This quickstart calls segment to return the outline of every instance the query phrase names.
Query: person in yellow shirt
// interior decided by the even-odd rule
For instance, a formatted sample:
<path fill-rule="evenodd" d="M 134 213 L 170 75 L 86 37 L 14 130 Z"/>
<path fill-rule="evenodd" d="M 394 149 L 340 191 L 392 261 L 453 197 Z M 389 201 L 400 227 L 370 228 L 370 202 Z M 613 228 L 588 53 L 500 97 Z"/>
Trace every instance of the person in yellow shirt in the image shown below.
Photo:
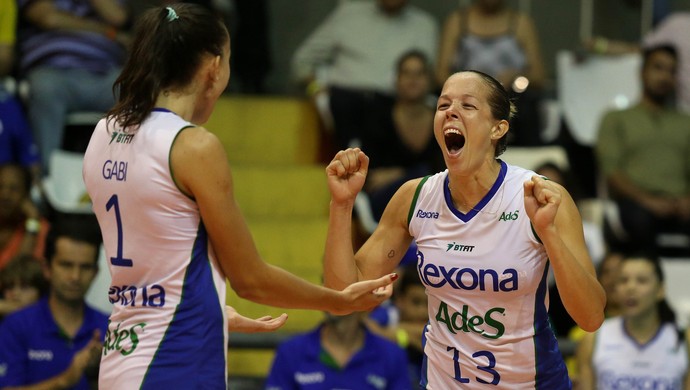
<path fill-rule="evenodd" d="M 16 31 L 17 15 L 16 2 L 13 0 L 0 0 L 0 78 L 1 78 L 9 74 L 12 69 L 14 61 L 14 46 L 16 39 Z"/>

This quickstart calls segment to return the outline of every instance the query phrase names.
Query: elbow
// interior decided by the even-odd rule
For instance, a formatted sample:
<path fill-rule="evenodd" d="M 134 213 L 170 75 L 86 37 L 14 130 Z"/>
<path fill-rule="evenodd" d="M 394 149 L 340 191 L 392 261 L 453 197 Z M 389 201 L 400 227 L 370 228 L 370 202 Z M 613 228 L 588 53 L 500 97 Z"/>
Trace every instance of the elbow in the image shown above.
<path fill-rule="evenodd" d="M 588 313 L 588 315 L 578 321 L 577 320 L 577 325 L 582 329 L 586 331 L 591 333 L 597 331 L 605 320 L 604 306 L 602 303 L 601 307 Z"/>
<path fill-rule="evenodd" d="M 260 304 L 264 303 L 264 296 L 262 293 L 262 289 L 254 287 L 243 285 L 240 287 L 236 287 L 231 284 L 233 290 L 240 298 L 256 303 L 260 303 Z"/>
<path fill-rule="evenodd" d="M 584 330 L 585 331 L 591 333 L 597 331 L 603 323 L 604 319 L 603 312 L 601 316 L 593 316 L 585 321 L 578 323 L 578 326 Z"/>
<path fill-rule="evenodd" d="M 236 278 L 230 280 L 230 286 L 235 293 L 241 298 L 253 302 L 258 303 L 262 303 L 263 296 L 262 292 L 265 290 L 261 288 L 259 281 L 254 278 L 246 277 Z"/>

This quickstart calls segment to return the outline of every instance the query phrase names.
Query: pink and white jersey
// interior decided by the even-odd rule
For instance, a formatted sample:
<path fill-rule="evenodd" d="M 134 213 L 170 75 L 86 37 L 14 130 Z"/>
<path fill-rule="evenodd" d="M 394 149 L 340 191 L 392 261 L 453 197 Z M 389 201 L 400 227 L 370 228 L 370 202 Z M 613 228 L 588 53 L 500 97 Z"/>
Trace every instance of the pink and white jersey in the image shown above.
<path fill-rule="evenodd" d="M 628 334 L 624 327 L 623 317 L 614 317 L 606 320 L 597 332 L 592 358 L 592 365 L 596 374 L 597 390 L 616 390 L 620 389 L 633 390 L 658 389 L 671 390 L 683 390 L 684 378 L 688 369 L 688 353 L 685 340 L 679 338 L 678 332 L 674 325 L 669 323 L 662 324 L 655 336 L 645 344 L 640 344 Z"/>
<path fill-rule="evenodd" d="M 99 387 L 104 389 L 165 388 L 193 388 L 226 389 L 226 371 L 227 321 L 224 309 L 226 293 L 225 279 L 214 256 L 197 204 L 179 190 L 172 177 L 169 157 L 174 140 L 183 129 L 194 126 L 168 110 L 155 109 L 135 133 L 125 133 L 112 121 L 101 120 L 95 128 L 85 155 L 83 177 L 100 226 L 112 280 L 108 296 L 114 306 L 105 340 L 100 369 Z"/>
<path fill-rule="evenodd" d="M 530 171 L 501 162 L 500 175 L 486 196 L 468 213 L 461 212 L 453 204 L 448 186 L 447 170 L 422 180 L 412 203 L 408 219 L 410 232 L 418 247 L 418 272 L 428 294 L 429 323 L 425 337 L 425 371 L 421 375 L 426 388 L 436 390 L 465 388 L 472 389 L 492 385 L 497 388 L 514 389 L 542 388 L 554 390 L 572 388 L 554 333 L 548 324 L 547 305 L 547 253 L 533 231 L 524 207 L 523 183 L 535 174 Z"/>

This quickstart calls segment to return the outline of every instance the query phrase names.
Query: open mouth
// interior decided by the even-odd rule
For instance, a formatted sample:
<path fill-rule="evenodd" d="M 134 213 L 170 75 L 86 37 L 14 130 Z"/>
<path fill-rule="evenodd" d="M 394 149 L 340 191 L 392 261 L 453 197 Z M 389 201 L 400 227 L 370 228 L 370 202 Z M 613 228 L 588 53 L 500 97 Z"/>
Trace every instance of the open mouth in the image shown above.
<path fill-rule="evenodd" d="M 447 129 L 444 133 L 444 137 L 447 150 L 452 155 L 459 153 L 462 148 L 464 147 L 465 143 L 465 137 L 459 130 L 450 128 L 452 129 Z"/>

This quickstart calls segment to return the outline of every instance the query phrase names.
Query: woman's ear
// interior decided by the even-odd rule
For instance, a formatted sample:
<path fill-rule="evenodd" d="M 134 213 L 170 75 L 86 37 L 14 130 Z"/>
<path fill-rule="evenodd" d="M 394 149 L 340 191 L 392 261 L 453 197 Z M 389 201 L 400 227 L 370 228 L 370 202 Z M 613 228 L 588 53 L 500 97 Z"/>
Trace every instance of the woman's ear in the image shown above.
<path fill-rule="evenodd" d="M 508 131 L 509 129 L 509 125 L 508 121 L 504 120 L 501 120 L 492 128 L 491 133 L 491 139 L 499 139 L 503 137 Z"/>
<path fill-rule="evenodd" d="M 221 56 L 215 56 L 210 59 L 206 61 L 208 61 L 204 67 L 205 71 L 203 76 L 205 80 L 206 90 L 206 94 L 211 94 L 215 87 L 215 84 L 219 81 L 220 77 L 221 67 Z"/>

